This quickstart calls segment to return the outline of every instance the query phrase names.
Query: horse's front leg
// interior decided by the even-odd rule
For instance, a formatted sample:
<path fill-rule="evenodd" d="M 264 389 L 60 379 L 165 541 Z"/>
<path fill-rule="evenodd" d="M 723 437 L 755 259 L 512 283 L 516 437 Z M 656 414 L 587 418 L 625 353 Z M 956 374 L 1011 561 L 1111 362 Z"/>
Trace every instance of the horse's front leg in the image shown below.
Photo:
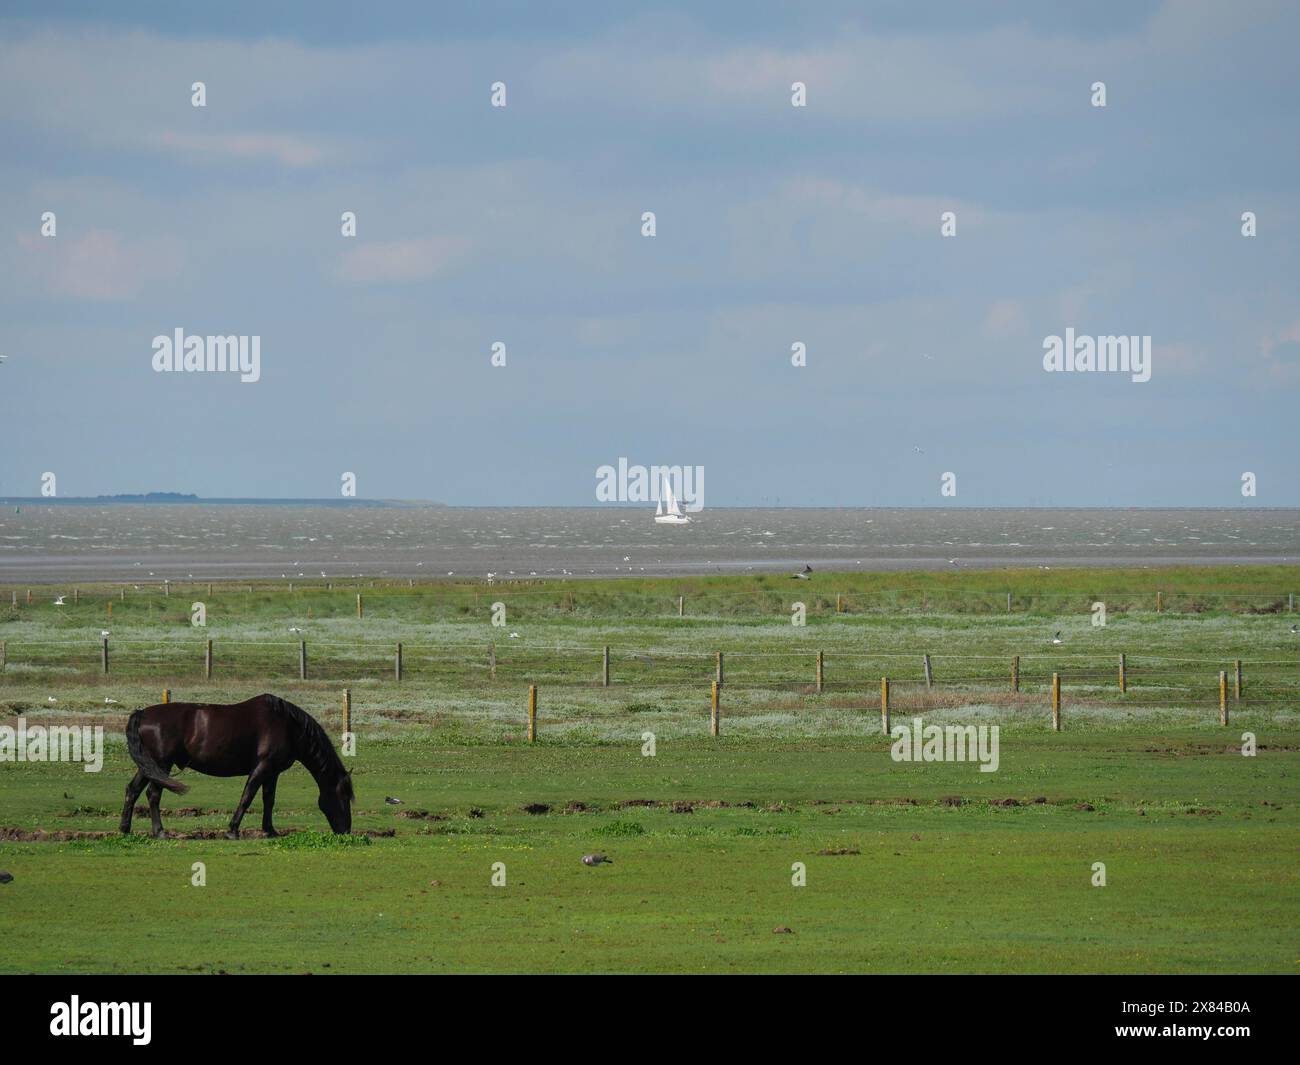
<path fill-rule="evenodd" d="M 119 827 L 122 834 L 130 834 L 135 803 L 147 783 L 147 779 L 142 771 L 138 771 L 126 787 L 126 796 Z"/>
<path fill-rule="evenodd" d="M 239 803 L 234 813 L 227 836 L 228 839 L 238 839 L 240 823 L 247 810 L 255 797 L 265 775 L 263 768 L 261 764 L 253 770 L 248 779 Z"/>
<path fill-rule="evenodd" d="M 262 782 L 262 800 L 263 804 L 262 827 L 265 834 L 269 837 L 275 837 L 277 834 L 273 827 L 272 819 L 278 778 L 278 774 L 272 773 Z"/>

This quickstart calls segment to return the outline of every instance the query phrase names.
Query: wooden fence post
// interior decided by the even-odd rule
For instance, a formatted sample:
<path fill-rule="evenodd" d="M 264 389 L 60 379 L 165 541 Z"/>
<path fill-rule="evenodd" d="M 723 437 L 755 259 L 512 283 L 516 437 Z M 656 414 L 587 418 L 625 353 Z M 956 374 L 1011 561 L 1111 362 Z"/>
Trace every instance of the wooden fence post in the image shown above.
<path fill-rule="evenodd" d="M 6 652 L 5 641 L 0 640 L 0 672 L 4 671 L 6 667 Z"/>
<path fill-rule="evenodd" d="M 604 645 L 603 651 L 602 668 L 602 686 L 607 688 L 610 684 L 610 650 L 608 645 Z"/>
<path fill-rule="evenodd" d="M 103 637 L 101 650 L 102 670 L 106 676 L 109 672 L 109 637 Z"/>
<path fill-rule="evenodd" d="M 837 598 L 836 613 L 838 614 L 843 612 L 843 600 L 842 594 L 837 594 Z"/>
<path fill-rule="evenodd" d="M 343 691 L 342 716 L 342 731 L 345 735 L 351 732 L 351 702 L 350 689 L 345 688 Z"/>
<path fill-rule="evenodd" d="M 678 600 L 678 608 L 679 618 L 684 617 L 684 596 L 679 595 Z"/>
<path fill-rule="evenodd" d="M 170 592 L 169 587 L 169 581 L 164 579 L 164 593 L 165 597 L 169 597 Z"/>
<path fill-rule="evenodd" d="M 1227 686 L 1227 675 L 1226 671 L 1220 671 L 1219 676 L 1219 709 L 1220 725 L 1226 727 L 1228 723 Z"/>
<path fill-rule="evenodd" d="M 1012 592 L 1008 591 L 1006 596 L 1007 608 L 1007 612 L 1010 613 L 1012 612 L 1012 607 L 1013 599 Z"/>
<path fill-rule="evenodd" d="M 1060 685 L 1060 677 L 1059 673 L 1052 673 L 1052 680 L 1051 701 L 1052 713 L 1052 726 L 1054 731 L 1060 731 L 1061 726 L 1060 717 L 1061 700 Z"/>
<path fill-rule="evenodd" d="M 824 666 L 824 651 L 818 650 L 816 657 L 816 669 L 815 673 L 816 691 L 820 694 L 823 690 Z"/>
<path fill-rule="evenodd" d="M 109 599 L 106 604 L 108 616 L 111 620 L 113 607 L 113 603 L 111 599 Z"/>
<path fill-rule="evenodd" d="M 400 683 L 403 678 L 403 646 L 401 642 L 396 643 L 395 660 L 395 680 Z"/>
<path fill-rule="evenodd" d="M 356 614 L 358 619 L 363 618 L 363 602 L 361 593 L 357 593 L 356 600 Z"/>
<path fill-rule="evenodd" d="M 493 641 L 489 648 L 489 667 L 490 679 L 496 680 L 496 659 L 495 644 Z"/>
<path fill-rule="evenodd" d="M 1243 686 L 1242 659 L 1235 659 L 1235 700 L 1240 702 Z"/>
<path fill-rule="evenodd" d="M 720 703 L 720 687 L 719 683 L 716 679 L 712 684 L 711 695 L 711 706 L 710 733 L 712 737 L 717 737 L 719 733 Z"/>
<path fill-rule="evenodd" d="M 210 581 L 207 585 L 207 595 L 209 599 L 212 597 L 212 584 Z"/>
<path fill-rule="evenodd" d="M 79 603 L 79 589 L 74 587 L 73 592 L 73 597 L 74 605 Z"/>
<path fill-rule="evenodd" d="M 929 653 L 923 656 L 923 661 L 925 680 L 927 689 L 931 688 L 933 683 L 931 660 Z"/>
<path fill-rule="evenodd" d="M 1014 694 L 1019 692 L 1019 656 L 1015 655 L 1012 659 L 1011 676 L 1011 690 Z"/>
<path fill-rule="evenodd" d="M 1162 609 L 1162 593 L 1159 591 L 1157 591 L 1156 596 L 1156 611 L 1161 613 Z"/>
<path fill-rule="evenodd" d="M 162 704 L 169 704 L 171 701 L 171 693 L 170 689 L 164 688 L 162 694 Z"/>
<path fill-rule="evenodd" d="M 204 663 L 205 679 L 210 679 L 212 675 L 213 651 L 213 641 L 209 639 L 206 641 Z"/>
<path fill-rule="evenodd" d="M 307 656 L 307 645 L 305 640 L 300 642 L 299 667 L 301 680 L 306 680 L 308 675 Z"/>
<path fill-rule="evenodd" d="M 528 718 L 527 739 L 530 744 L 536 742 L 537 714 L 537 685 L 530 685 L 529 689 L 528 706 Z"/>
<path fill-rule="evenodd" d="M 1119 660 L 1119 688 L 1121 693 L 1126 693 L 1127 687 L 1127 678 L 1126 657 L 1126 653 L 1121 653 Z"/>
<path fill-rule="evenodd" d="M 885 736 L 890 734 L 890 703 L 889 701 L 890 689 L 889 681 L 887 676 L 882 676 L 881 683 L 881 710 L 882 732 Z"/>
<path fill-rule="evenodd" d="M 720 687 L 723 683 L 724 677 L 724 667 L 723 652 L 719 651 L 716 654 L 716 682 Z"/>

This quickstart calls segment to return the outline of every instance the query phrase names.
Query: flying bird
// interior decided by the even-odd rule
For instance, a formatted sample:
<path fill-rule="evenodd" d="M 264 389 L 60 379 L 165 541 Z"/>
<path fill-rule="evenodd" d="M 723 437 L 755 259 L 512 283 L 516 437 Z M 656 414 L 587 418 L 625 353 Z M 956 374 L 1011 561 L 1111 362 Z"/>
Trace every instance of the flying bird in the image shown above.
<path fill-rule="evenodd" d="M 106 638 L 112 634 L 109 630 L 101 630 L 101 637 Z"/>
<path fill-rule="evenodd" d="M 61 595 L 56 598 L 53 605 L 58 605 L 60 606 L 65 605 L 65 596 Z"/>
<path fill-rule="evenodd" d="M 799 572 L 790 575 L 792 579 L 808 580 L 813 572 L 812 566 L 806 564 L 803 570 Z"/>

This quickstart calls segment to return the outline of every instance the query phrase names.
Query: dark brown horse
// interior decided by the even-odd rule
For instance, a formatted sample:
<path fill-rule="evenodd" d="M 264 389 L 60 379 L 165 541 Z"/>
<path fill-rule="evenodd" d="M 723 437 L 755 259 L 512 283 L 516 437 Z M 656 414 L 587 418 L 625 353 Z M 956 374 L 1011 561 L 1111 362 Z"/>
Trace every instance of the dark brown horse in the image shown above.
<path fill-rule="evenodd" d="M 148 788 L 152 837 L 164 836 L 159 805 L 163 789 L 184 793 L 189 787 L 171 777 L 172 767 L 191 768 L 205 774 L 222 777 L 247 775 L 247 781 L 226 837 L 237 840 L 241 821 L 260 787 L 263 797 L 263 831 L 274 837 L 272 815 L 278 776 L 300 760 L 314 778 L 320 790 L 318 805 L 336 834 L 351 832 L 351 803 L 354 798 L 351 778 L 323 728 L 303 709 L 276 696 L 264 694 L 236 704 L 173 703 L 153 705 L 131 714 L 126 729 L 127 749 L 139 769 L 128 786 L 119 830 L 130 833 L 134 805 L 143 789 Z"/>

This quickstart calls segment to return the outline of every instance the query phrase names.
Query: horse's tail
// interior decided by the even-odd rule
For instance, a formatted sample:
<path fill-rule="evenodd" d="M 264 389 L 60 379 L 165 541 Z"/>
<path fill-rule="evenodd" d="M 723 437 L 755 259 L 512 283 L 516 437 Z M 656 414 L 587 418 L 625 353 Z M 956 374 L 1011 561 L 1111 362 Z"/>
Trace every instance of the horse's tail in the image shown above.
<path fill-rule="evenodd" d="M 139 732 L 140 720 L 145 710 L 138 710 L 129 717 L 126 729 L 126 739 L 129 754 L 140 770 L 148 780 L 176 793 L 182 794 L 188 791 L 188 785 L 176 780 L 168 775 L 145 748 L 141 742 Z"/>

